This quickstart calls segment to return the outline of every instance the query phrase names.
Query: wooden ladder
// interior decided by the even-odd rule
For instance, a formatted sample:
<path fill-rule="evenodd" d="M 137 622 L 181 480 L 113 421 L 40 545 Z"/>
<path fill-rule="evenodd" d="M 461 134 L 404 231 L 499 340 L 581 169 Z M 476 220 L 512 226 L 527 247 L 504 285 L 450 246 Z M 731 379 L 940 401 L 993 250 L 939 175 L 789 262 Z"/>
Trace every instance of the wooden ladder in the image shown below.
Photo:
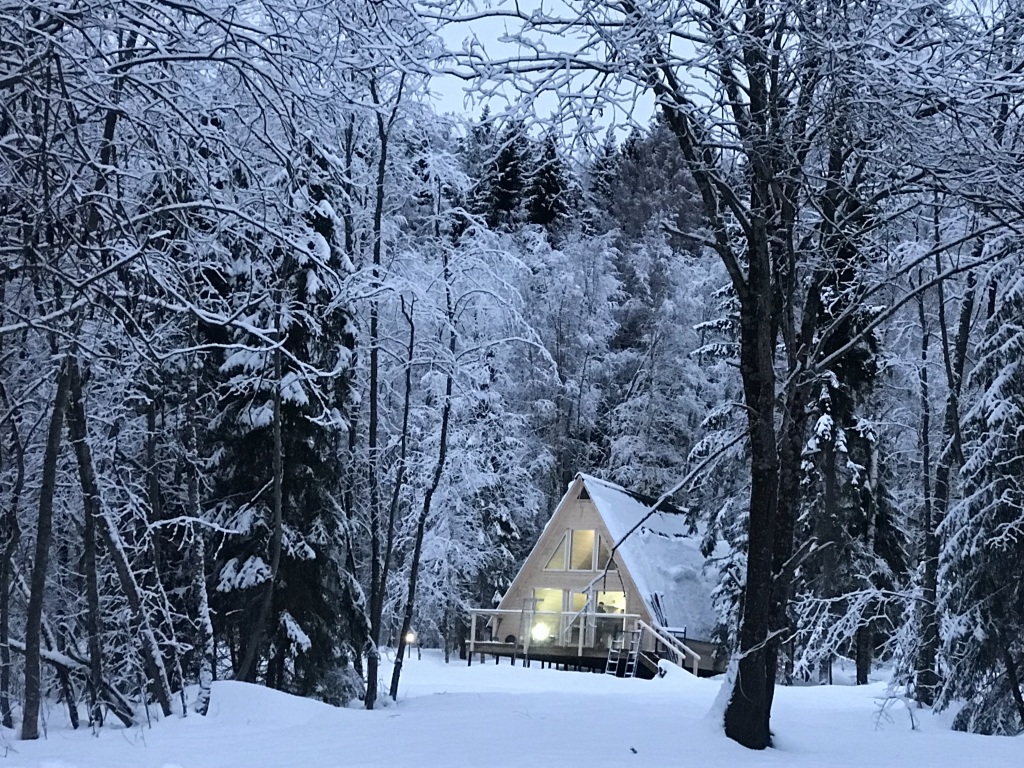
<path fill-rule="evenodd" d="M 642 632 L 639 628 L 629 632 L 630 637 L 625 669 L 624 677 L 635 677 L 639 657 Z"/>

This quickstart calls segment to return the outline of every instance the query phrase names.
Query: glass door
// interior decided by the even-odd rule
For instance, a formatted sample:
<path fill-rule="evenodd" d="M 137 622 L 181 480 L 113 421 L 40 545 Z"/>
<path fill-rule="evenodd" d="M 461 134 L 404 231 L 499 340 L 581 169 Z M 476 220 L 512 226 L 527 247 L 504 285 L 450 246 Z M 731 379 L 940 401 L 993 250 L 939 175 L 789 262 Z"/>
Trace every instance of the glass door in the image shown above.
<path fill-rule="evenodd" d="M 569 614 L 566 618 L 566 621 L 572 622 L 570 629 L 566 634 L 568 644 L 574 647 L 580 648 L 580 634 L 583 634 L 582 648 L 591 648 L 594 644 L 594 633 L 595 629 L 593 609 L 593 604 L 588 605 L 587 594 L 579 592 L 572 592 L 570 598 L 571 604 L 567 606 Z"/>

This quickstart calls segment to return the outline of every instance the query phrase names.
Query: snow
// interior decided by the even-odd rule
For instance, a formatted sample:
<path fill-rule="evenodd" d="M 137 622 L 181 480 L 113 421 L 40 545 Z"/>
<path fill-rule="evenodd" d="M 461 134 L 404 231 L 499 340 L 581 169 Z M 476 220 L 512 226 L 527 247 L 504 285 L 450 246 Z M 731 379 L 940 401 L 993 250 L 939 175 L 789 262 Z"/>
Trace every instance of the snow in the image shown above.
<path fill-rule="evenodd" d="M 308 652 L 312 646 L 311 640 L 291 614 L 287 611 L 283 611 L 280 620 L 290 641 L 302 652 Z"/>
<path fill-rule="evenodd" d="M 243 683 L 215 682 L 209 716 L 178 716 L 129 729 L 107 726 L 95 738 L 86 727 L 74 732 L 61 721 L 63 708 L 50 704 L 46 738 L 35 742 L 17 742 L 15 731 L 2 731 L 10 768 L 247 768 L 408 766 L 418 768 L 557 766 L 565 768 L 606 768 L 698 765 L 702 768 L 810 768 L 1005 767 L 1020 765 L 1020 740 L 955 733 L 948 729 L 949 717 L 914 712 L 915 729 L 903 700 L 891 699 L 884 712 L 886 683 L 778 688 L 773 720 L 776 748 L 762 752 L 750 752 L 726 739 L 711 712 L 721 684 L 716 680 L 698 679 L 665 663 L 666 677 L 650 681 L 518 666 L 458 662 L 446 666 L 438 652 L 427 650 L 405 662 L 399 703 L 372 711 L 338 708 Z M 391 676 L 387 664 L 381 677 Z"/>
<path fill-rule="evenodd" d="M 684 628 L 689 639 L 709 640 L 717 619 L 713 606 L 712 593 L 718 579 L 718 573 L 706 567 L 706 560 L 700 549 L 701 537 L 692 531 L 685 517 L 680 514 L 656 512 L 625 539 L 626 535 L 647 515 L 649 506 L 618 485 L 584 474 L 582 478 L 589 494 L 618 546 L 616 556 L 632 577 L 643 600 L 660 625 Z"/>
<path fill-rule="evenodd" d="M 228 592 L 238 589 L 248 589 L 268 580 L 271 575 L 271 569 L 260 556 L 255 555 L 249 557 L 239 566 L 238 558 L 231 558 L 224 566 L 221 571 L 219 580 L 216 588 L 218 592 Z"/>

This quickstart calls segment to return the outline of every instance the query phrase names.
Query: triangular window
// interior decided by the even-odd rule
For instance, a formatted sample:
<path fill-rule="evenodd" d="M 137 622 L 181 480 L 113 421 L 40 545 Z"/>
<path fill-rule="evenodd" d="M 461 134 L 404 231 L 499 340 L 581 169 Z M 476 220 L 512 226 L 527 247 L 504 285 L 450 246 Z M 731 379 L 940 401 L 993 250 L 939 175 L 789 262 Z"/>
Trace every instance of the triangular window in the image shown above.
<path fill-rule="evenodd" d="M 565 554 L 566 548 L 566 536 L 564 534 L 545 567 L 545 570 L 555 570 L 562 571 L 566 570 L 566 558 Z"/>
<path fill-rule="evenodd" d="M 594 562 L 593 562 L 595 538 L 595 530 L 573 530 L 571 538 L 569 569 L 588 571 L 593 570 Z"/>
<path fill-rule="evenodd" d="M 584 500 L 590 500 L 590 496 L 588 491 L 585 484 L 581 489 L 577 499 Z"/>
<path fill-rule="evenodd" d="M 615 561 L 613 560 L 609 563 L 611 556 L 609 547 L 603 536 L 599 538 L 598 560 L 597 569 L 603 571 L 606 567 L 610 570 L 615 570 L 617 567 Z"/>

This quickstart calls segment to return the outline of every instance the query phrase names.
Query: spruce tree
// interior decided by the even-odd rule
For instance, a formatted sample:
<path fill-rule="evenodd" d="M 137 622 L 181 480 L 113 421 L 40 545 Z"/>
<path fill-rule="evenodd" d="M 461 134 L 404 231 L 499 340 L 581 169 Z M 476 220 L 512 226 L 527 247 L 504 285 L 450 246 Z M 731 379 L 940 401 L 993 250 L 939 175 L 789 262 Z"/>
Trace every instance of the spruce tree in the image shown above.
<path fill-rule="evenodd" d="M 955 728 L 985 733 L 1015 734 L 1024 729 L 1024 682 L 1021 668 L 1024 663 L 1024 319 L 1024 276 L 1018 268 L 1003 275 L 1008 281 L 986 326 L 985 338 L 978 351 L 978 362 L 971 377 L 982 392 L 965 419 L 965 461 L 962 471 L 963 499 L 943 522 L 941 533 L 946 543 L 941 558 L 940 584 L 946 586 L 940 604 L 946 617 L 942 651 L 948 674 L 938 704 L 944 707 L 956 699 L 967 700 L 954 722 Z"/>
<path fill-rule="evenodd" d="M 577 196 L 575 186 L 571 182 L 568 171 L 560 156 L 554 137 L 549 133 L 543 140 L 539 161 L 531 176 L 528 191 L 528 221 L 543 227 L 551 233 L 555 232 L 575 206 Z"/>
<path fill-rule="evenodd" d="M 477 203 L 477 212 L 483 215 L 488 226 L 492 229 L 514 229 L 526 220 L 529 186 L 534 164 L 533 147 L 522 123 L 513 121 L 505 125 L 493 140 L 492 153 L 486 163 L 483 177 L 478 184 Z"/>
<path fill-rule="evenodd" d="M 814 542 L 814 548 L 796 577 L 801 607 L 796 611 L 797 649 L 804 663 L 819 662 L 819 682 L 831 682 L 832 655 L 852 643 L 849 653 L 857 659 L 857 683 L 867 683 L 874 651 L 877 614 L 885 608 L 876 597 L 879 590 L 892 589 L 906 565 L 902 534 L 894 521 L 894 504 L 885 481 L 886 445 L 868 413 L 880 370 L 878 337 L 865 330 L 873 317 L 868 310 L 850 311 L 849 293 L 856 290 L 861 257 L 857 244 L 839 237 L 826 240 L 836 257 L 821 291 L 822 308 L 819 323 L 824 357 L 844 348 L 854 339 L 862 340 L 838 358 L 818 379 L 814 426 L 803 455 L 802 501 L 796 540 Z"/>
<path fill-rule="evenodd" d="M 341 473 L 353 334 L 340 280 L 345 269 L 341 224 L 332 206 L 333 190 L 331 165 L 310 139 L 290 189 L 281 191 L 291 203 L 282 238 L 254 240 L 266 250 L 235 244 L 254 268 L 228 278 L 234 297 L 262 296 L 252 311 L 252 324 L 277 328 L 273 344 L 244 330 L 232 332 L 226 358 L 216 375 L 220 412 L 213 423 L 215 520 L 236 533 L 227 537 L 217 562 L 214 601 L 220 633 L 228 635 L 239 676 L 288 691 L 340 703 L 356 693 L 345 680 L 352 649 L 361 647 L 365 629 L 358 588 L 343 564 L 344 530 L 341 497 L 346 480 Z"/>

